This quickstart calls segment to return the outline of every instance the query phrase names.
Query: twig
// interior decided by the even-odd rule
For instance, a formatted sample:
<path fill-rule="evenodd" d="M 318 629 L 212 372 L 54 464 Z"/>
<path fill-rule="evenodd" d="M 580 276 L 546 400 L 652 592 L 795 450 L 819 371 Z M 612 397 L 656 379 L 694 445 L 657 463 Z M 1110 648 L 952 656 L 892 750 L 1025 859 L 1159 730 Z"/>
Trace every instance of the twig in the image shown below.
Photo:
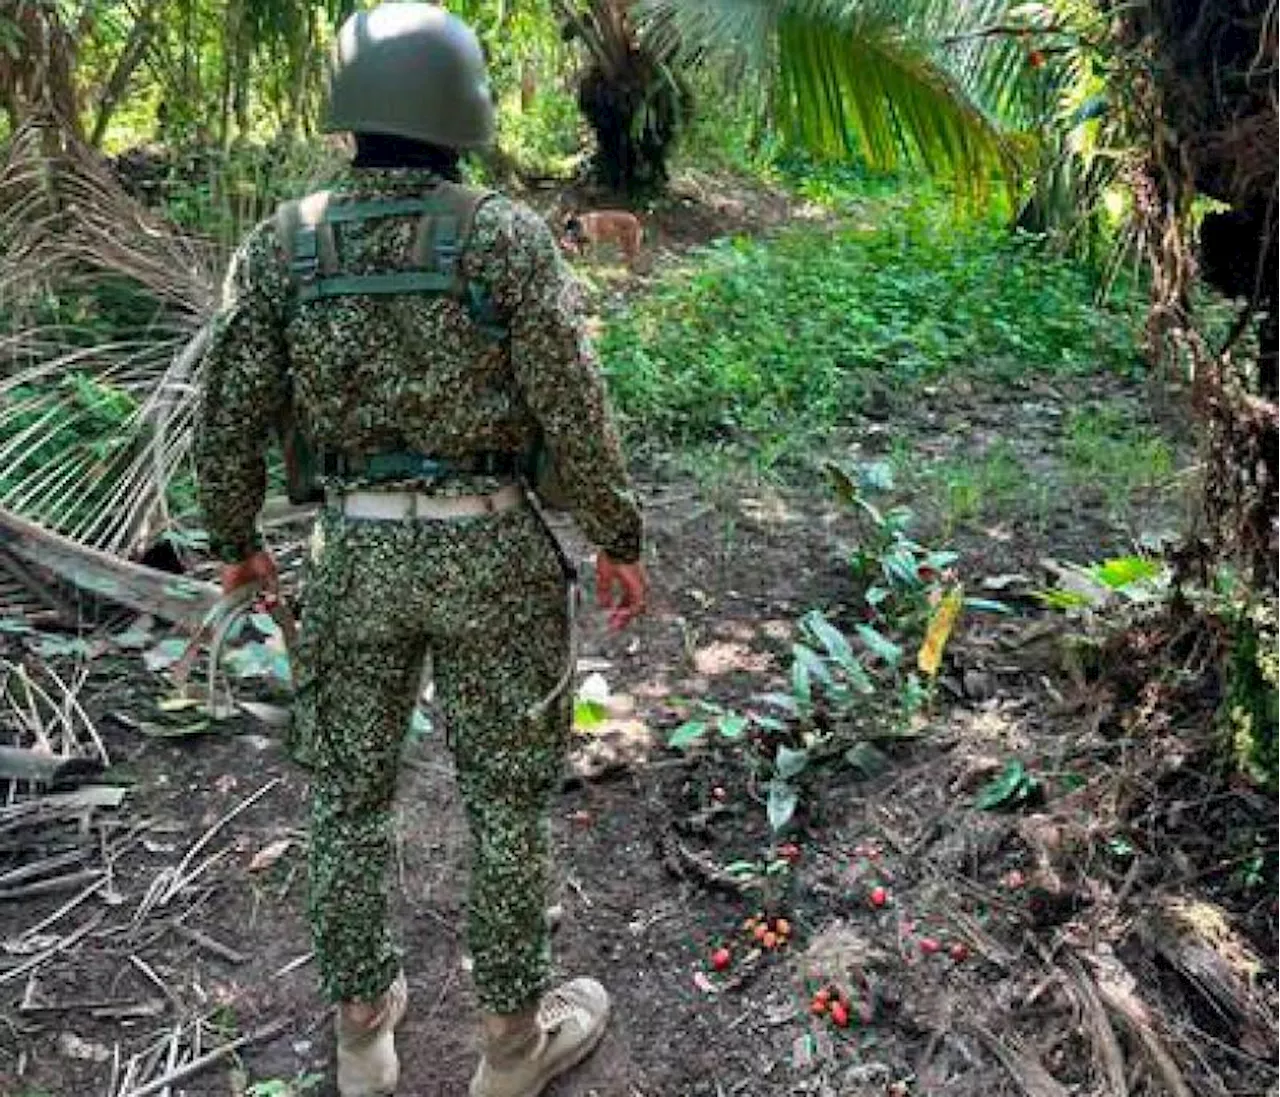
<path fill-rule="evenodd" d="M 0 974 L 0 985 L 13 981 L 22 975 L 37 968 L 52 957 L 76 944 L 101 923 L 105 917 L 105 912 L 99 912 L 68 936 L 49 948 L 24 962 Z"/>
<path fill-rule="evenodd" d="M 184 872 L 200 851 L 204 849 L 218 832 L 232 820 L 242 813 L 282 782 L 283 777 L 276 777 L 217 820 L 186 853 L 176 868 L 172 870 L 169 876 L 169 881 L 182 881 Z M 157 905 L 164 906 L 177 892 L 178 888 L 170 884 L 166 889 L 164 894 L 159 900 Z"/>
<path fill-rule="evenodd" d="M 140 1087 L 123 1093 L 119 1097 L 151 1097 L 162 1092 L 175 1084 L 191 1078 L 245 1046 L 273 1038 L 289 1026 L 291 1019 L 280 1019 L 256 1031 L 228 1042 L 182 1066 L 170 1071 L 163 1076 Z"/>
<path fill-rule="evenodd" d="M 299 968 L 310 961 L 314 958 L 314 952 L 309 952 L 296 958 L 285 965 L 270 977 L 274 980 L 282 978 Z"/>
<path fill-rule="evenodd" d="M 95 869 L 78 872 L 34 883 L 20 887 L 0 891 L 0 901 L 27 898 L 76 887 L 88 881 L 105 880 L 105 870 Z"/>
<path fill-rule="evenodd" d="M 184 938 L 233 964 L 242 964 L 247 962 L 248 957 L 244 954 L 229 946 L 192 927 L 187 926 L 180 921 L 176 920 L 172 923 L 174 931 Z"/>
<path fill-rule="evenodd" d="M 181 1011 L 181 1004 L 167 984 L 163 982 L 152 968 L 145 961 L 135 954 L 131 954 L 128 959 L 141 974 L 159 990 L 170 1003 L 176 1011 Z"/>

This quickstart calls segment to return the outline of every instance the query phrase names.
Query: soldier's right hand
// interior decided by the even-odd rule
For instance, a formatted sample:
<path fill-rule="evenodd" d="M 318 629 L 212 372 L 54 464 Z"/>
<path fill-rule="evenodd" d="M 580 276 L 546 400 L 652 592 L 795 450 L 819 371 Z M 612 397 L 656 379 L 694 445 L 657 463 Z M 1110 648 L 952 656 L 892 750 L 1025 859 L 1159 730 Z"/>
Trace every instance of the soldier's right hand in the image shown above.
<path fill-rule="evenodd" d="M 278 590 L 278 578 L 276 565 L 270 554 L 264 551 L 258 551 L 238 563 L 223 565 L 221 573 L 221 586 L 225 596 L 246 585 L 254 585 L 266 593 L 275 594 Z"/>
<path fill-rule="evenodd" d="M 619 563 L 603 552 L 598 552 L 596 559 L 596 601 L 600 608 L 609 610 L 608 619 L 609 627 L 614 630 L 625 628 L 634 618 L 644 613 L 646 609 L 648 589 L 647 575 L 641 562 Z"/>

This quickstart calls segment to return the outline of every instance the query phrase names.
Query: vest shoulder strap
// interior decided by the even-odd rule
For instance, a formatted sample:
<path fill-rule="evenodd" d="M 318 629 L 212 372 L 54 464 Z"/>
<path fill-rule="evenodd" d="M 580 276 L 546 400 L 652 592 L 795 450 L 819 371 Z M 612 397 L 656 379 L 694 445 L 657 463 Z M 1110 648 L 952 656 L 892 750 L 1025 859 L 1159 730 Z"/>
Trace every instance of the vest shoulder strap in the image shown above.
<path fill-rule="evenodd" d="M 475 322 L 495 338 L 504 333 L 486 289 L 462 276 L 458 261 L 471 236 L 477 210 L 497 192 L 442 182 L 425 195 L 346 202 L 326 190 L 279 205 L 274 217 L 276 230 L 289 264 L 290 280 L 299 302 L 344 296 L 413 294 L 446 295 L 463 302 Z M 341 275 L 336 227 L 353 226 L 382 218 L 418 214 L 406 267 L 369 274 Z"/>

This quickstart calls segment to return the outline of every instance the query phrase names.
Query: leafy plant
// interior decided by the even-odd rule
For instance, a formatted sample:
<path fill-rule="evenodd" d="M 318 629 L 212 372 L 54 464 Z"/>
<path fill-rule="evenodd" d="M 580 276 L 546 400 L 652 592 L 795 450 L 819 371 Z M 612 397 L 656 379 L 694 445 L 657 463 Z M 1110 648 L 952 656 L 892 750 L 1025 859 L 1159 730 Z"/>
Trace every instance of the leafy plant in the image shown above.
<path fill-rule="evenodd" d="M 1032 593 L 1045 607 L 1068 613 L 1091 612 L 1111 603 L 1134 605 L 1158 603 L 1167 595 L 1172 578 L 1172 568 L 1159 561 L 1143 555 L 1131 555 L 1103 560 L 1097 564 L 1082 567 L 1068 562 L 1053 563 L 1058 575 L 1057 586 Z"/>
<path fill-rule="evenodd" d="M 766 243 L 740 239 L 716 241 L 688 263 L 659 276 L 650 292 L 609 316 L 599 346 L 622 423 L 633 448 L 651 457 L 680 450 L 696 468 L 721 454 L 765 472 L 810 474 L 816 454 L 830 453 L 849 434 L 873 391 L 910 391 L 946 370 L 1013 380 L 1031 371 L 1071 374 L 1131 371 L 1137 361 L 1137 294 L 1099 310 L 1093 303 L 1094 286 L 1086 272 L 1022 236 L 1012 236 L 989 220 L 960 220 L 936 193 L 867 197 L 879 184 L 853 178 L 845 200 L 861 204 L 856 226 L 790 229 Z M 987 275 L 994 268 L 1006 274 L 993 282 Z"/>
<path fill-rule="evenodd" d="M 1027 771 L 1020 760 L 1012 759 L 1001 773 L 983 788 L 975 802 L 975 806 L 980 810 L 1006 809 L 1019 807 L 1031 801 L 1041 791 L 1041 782 Z"/>
<path fill-rule="evenodd" d="M 961 186 L 980 191 L 996 173 L 1010 171 L 1014 157 L 1000 127 L 969 93 L 963 70 L 978 64 L 983 39 L 975 39 L 964 49 L 947 51 L 945 40 L 996 19 L 1008 5 L 1006 0 L 958 5 L 926 0 L 775 0 L 749 4 L 712 0 L 641 0 L 642 20 L 657 40 L 668 43 L 691 65 L 707 61 L 726 65 L 751 79 L 760 100 L 788 143 L 827 159 L 858 158 L 877 169 L 892 169 L 905 160 L 932 170 L 949 170 Z"/>

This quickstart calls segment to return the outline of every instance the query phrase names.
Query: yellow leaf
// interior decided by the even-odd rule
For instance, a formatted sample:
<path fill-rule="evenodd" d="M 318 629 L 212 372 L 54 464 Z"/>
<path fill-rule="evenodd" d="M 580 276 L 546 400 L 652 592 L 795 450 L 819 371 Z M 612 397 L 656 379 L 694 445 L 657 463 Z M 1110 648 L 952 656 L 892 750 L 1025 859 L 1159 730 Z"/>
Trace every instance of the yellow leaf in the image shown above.
<path fill-rule="evenodd" d="M 917 663 L 921 672 L 932 677 L 937 674 L 946 644 L 958 618 L 963 604 L 963 588 L 957 584 L 946 593 L 935 610 L 929 624 L 925 638 L 919 650 Z"/>
<path fill-rule="evenodd" d="M 175 696 L 162 699 L 157 703 L 159 710 L 166 713 L 183 711 L 198 707 L 202 704 L 198 698 L 186 696 Z"/>

